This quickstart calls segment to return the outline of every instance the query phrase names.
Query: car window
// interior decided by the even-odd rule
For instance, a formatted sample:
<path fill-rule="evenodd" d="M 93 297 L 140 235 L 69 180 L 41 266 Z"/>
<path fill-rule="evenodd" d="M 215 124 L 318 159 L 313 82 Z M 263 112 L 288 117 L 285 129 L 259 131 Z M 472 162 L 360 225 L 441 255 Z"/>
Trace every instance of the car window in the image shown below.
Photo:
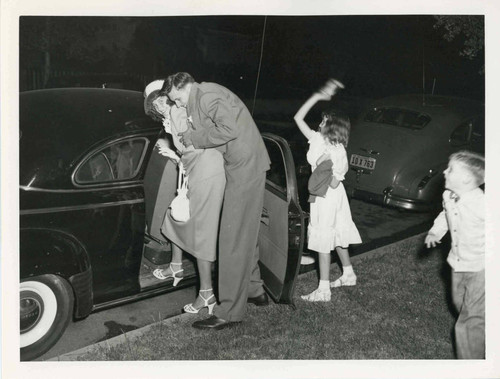
<path fill-rule="evenodd" d="M 483 142 L 484 144 L 485 134 L 485 121 L 484 117 L 480 116 L 482 117 L 477 117 L 476 119 L 472 120 L 472 132 L 471 139 L 475 142 Z"/>
<path fill-rule="evenodd" d="M 365 115 L 365 121 L 390 125 L 413 129 L 421 129 L 429 123 L 431 119 L 428 115 L 406 109 L 394 108 L 374 108 Z"/>
<path fill-rule="evenodd" d="M 271 162 L 271 166 L 267 173 L 266 181 L 274 187 L 286 193 L 287 185 L 285 164 L 284 163 L 284 157 L 279 144 L 275 141 L 266 138 L 264 139 L 267 150 L 270 157 Z"/>
<path fill-rule="evenodd" d="M 472 124 L 473 123 L 469 120 L 456 128 L 454 130 L 451 134 L 450 139 L 450 144 L 453 146 L 459 146 L 467 144 L 469 141 L 469 136 Z"/>
<path fill-rule="evenodd" d="M 141 166 L 141 163 L 146 151 L 148 141 L 144 138 L 136 138 L 123 141 L 116 142 L 109 146 L 96 152 L 88 158 L 78 170 L 75 176 L 75 182 L 78 184 L 90 184 L 133 179 L 138 173 Z"/>

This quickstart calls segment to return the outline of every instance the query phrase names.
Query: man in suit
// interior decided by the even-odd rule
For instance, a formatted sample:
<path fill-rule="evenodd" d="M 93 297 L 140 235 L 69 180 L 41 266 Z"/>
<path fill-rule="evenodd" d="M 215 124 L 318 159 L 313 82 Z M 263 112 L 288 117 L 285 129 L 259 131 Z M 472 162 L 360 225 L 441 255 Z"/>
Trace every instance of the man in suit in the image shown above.
<path fill-rule="evenodd" d="M 161 90 L 179 107 L 186 107 L 190 128 L 181 137 L 181 142 L 186 146 L 194 145 L 195 148 L 216 148 L 222 150 L 225 163 L 226 183 L 219 236 L 219 305 L 215 306 L 214 315 L 204 320 L 193 323 L 193 327 L 203 329 L 221 329 L 242 321 L 245 314 L 247 302 L 260 306 L 268 304 L 269 300 L 263 288 L 258 265 L 259 256 L 258 245 L 258 236 L 264 196 L 266 173 L 270 166 L 270 160 L 261 135 L 248 109 L 236 95 L 223 86 L 213 83 L 196 83 L 191 75 L 181 72 L 168 77 Z"/>

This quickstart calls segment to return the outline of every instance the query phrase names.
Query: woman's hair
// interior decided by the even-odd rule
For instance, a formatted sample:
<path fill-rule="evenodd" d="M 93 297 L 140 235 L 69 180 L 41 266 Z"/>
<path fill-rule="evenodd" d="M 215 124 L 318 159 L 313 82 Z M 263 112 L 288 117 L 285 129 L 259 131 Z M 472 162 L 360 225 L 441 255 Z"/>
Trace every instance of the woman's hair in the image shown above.
<path fill-rule="evenodd" d="M 160 90 L 154 90 L 145 98 L 144 103 L 144 110 L 146 115 L 150 117 L 154 120 L 159 122 L 163 122 L 164 116 L 155 109 L 153 102 L 160 97 L 165 96 L 166 95 L 162 95 Z M 173 105 L 173 103 L 167 98 L 167 102 L 169 105 Z"/>
<path fill-rule="evenodd" d="M 178 72 L 167 77 L 160 91 L 161 95 L 167 95 L 172 89 L 174 86 L 177 90 L 183 88 L 186 84 L 191 83 L 195 81 L 193 77 L 188 73 L 184 72 Z"/>
<path fill-rule="evenodd" d="M 322 113 L 322 118 L 325 119 L 325 124 L 321 132 L 331 143 L 336 144 L 342 144 L 346 148 L 347 148 L 350 132 L 350 121 L 348 116 L 342 112 L 337 110 L 330 110 Z"/>

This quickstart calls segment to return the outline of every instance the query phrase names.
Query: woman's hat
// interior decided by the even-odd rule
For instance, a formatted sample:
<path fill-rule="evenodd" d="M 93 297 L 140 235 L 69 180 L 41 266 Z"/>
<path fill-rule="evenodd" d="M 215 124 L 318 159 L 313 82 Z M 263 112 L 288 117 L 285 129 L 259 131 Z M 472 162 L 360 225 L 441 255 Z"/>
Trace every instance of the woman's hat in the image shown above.
<path fill-rule="evenodd" d="M 145 88 L 144 93 L 144 97 L 147 98 L 153 91 L 161 89 L 165 81 L 163 80 L 155 80 L 147 85 Z"/>

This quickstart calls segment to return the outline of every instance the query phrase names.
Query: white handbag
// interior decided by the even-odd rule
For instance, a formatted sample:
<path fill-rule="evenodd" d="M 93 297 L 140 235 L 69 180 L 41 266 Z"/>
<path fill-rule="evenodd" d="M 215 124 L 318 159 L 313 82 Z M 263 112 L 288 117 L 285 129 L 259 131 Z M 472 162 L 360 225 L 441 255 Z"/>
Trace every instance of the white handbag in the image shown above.
<path fill-rule="evenodd" d="M 183 166 L 180 162 L 179 167 L 178 182 L 177 195 L 172 201 L 170 205 L 172 219 L 179 222 L 184 222 L 188 221 L 190 217 L 189 200 L 187 196 L 188 190 L 188 179 Z"/>

